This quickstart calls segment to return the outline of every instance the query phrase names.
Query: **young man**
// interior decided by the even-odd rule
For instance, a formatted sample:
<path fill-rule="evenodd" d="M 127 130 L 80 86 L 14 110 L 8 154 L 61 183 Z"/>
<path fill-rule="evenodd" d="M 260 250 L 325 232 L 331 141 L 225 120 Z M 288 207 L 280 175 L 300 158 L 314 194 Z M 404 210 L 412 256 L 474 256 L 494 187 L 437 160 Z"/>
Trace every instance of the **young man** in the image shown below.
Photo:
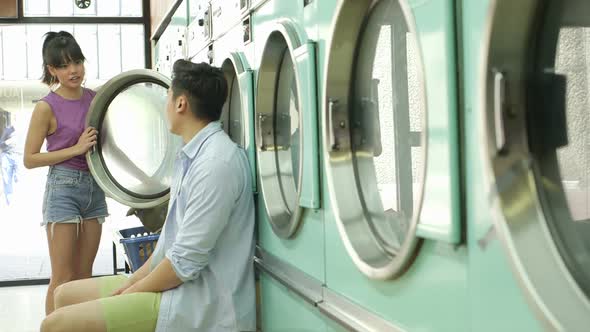
<path fill-rule="evenodd" d="M 155 250 L 147 262 L 130 277 L 114 276 L 74 281 L 58 287 L 55 292 L 55 311 L 42 322 L 41 331 L 129 332 L 138 331 L 198 332 L 255 331 L 255 298 L 253 264 L 254 244 L 254 210 L 250 172 L 246 153 L 235 144 L 222 129 L 219 119 L 227 94 L 227 83 L 221 70 L 204 63 L 195 64 L 179 59 L 174 65 L 172 85 L 169 90 L 166 112 L 171 132 L 182 137 L 185 144 L 178 154 L 167 219 Z"/>

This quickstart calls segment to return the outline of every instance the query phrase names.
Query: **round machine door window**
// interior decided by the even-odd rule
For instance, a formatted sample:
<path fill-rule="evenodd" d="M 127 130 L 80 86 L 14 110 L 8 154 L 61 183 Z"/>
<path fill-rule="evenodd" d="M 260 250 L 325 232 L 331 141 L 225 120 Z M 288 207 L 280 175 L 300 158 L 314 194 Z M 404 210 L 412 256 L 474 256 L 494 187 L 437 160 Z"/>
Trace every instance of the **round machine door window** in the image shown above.
<path fill-rule="evenodd" d="M 262 192 L 269 219 L 275 233 L 282 237 L 289 237 L 296 231 L 300 218 L 302 209 L 300 203 L 302 180 L 301 173 L 303 160 L 302 156 L 303 148 L 301 141 L 302 120 L 300 112 L 301 98 L 312 98 L 312 96 L 301 96 L 297 76 L 297 67 L 294 62 L 293 50 L 302 45 L 297 37 L 290 41 L 289 36 L 296 35 L 286 25 L 271 33 L 265 47 L 259 72 L 256 106 L 258 166 Z"/>
<path fill-rule="evenodd" d="M 560 30 L 557 45 L 557 53 L 553 65 L 554 72 L 566 79 L 565 92 L 565 108 L 565 114 L 562 108 L 555 111 L 562 111 L 561 116 L 565 115 L 565 131 L 562 131 L 562 137 L 567 139 L 567 143 L 557 149 L 557 160 L 561 182 L 566 198 L 565 202 L 572 220 L 577 225 L 589 225 L 590 219 L 590 197 L 589 192 L 590 184 L 589 180 L 590 170 L 590 111 L 589 107 L 590 75 L 590 28 L 580 27 L 565 27 Z"/>
<path fill-rule="evenodd" d="M 181 145 L 180 137 L 170 134 L 165 113 L 168 89 L 170 82 L 167 78 L 155 72 L 144 70 L 135 70 L 120 74 L 101 87 L 92 103 L 88 117 L 89 125 L 95 127 L 99 132 L 98 144 L 87 156 L 91 170 L 97 182 L 109 196 L 126 205 L 137 208 L 149 208 L 160 204 L 168 199 L 175 157 Z"/>
<path fill-rule="evenodd" d="M 329 182 L 332 200 L 337 212 L 339 228 L 349 251 L 358 267 L 370 277 L 387 278 L 399 275 L 413 257 L 418 241 L 415 234 L 422 195 L 426 162 L 425 147 L 425 92 L 419 51 L 409 12 L 399 1 L 384 0 L 380 1 L 347 1 L 342 5 L 334 33 L 325 88 L 328 101 L 325 135 L 328 153 Z M 340 45 L 356 35 L 356 53 Z M 349 85 L 341 84 L 344 77 Z M 358 18 L 358 12 L 366 14 Z"/>
<path fill-rule="evenodd" d="M 235 143 L 246 151 L 250 164 L 250 168 L 252 175 L 252 191 L 257 193 L 255 152 L 254 143 L 254 132 L 252 124 L 253 112 L 253 75 L 248 63 L 246 56 L 240 52 L 231 52 L 228 54 L 222 54 L 214 64 L 221 67 L 228 85 L 228 96 L 222 110 L 220 120 L 224 129 L 228 135 Z"/>
<path fill-rule="evenodd" d="M 222 68 L 228 84 L 228 97 L 225 104 L 224 104 L 220 120 L 224 129 L 231 139 L 241 147 L 246 148 L 246 133 L 243 127 L 244 123 L 243 118 L 244 114 L 242 108 L 242 101 L 239 82 L 235 68 L 232 61 L 228 59 L 223 63 Z"/>
<path fill-rule="evenodd" d="M 276 93 L 275 121 L 274 126 L 275 138 L 275 142 L 279 143 L 276 150 L 277 170 L 282 199 L 290 214 L 296 208 L 297 200 L 297 194 L 299 183 L 299 164 L 300 160 L 299 141 L 299 131 L 300 127 L 297 88 L 295 77 L 294 68 L 291 56 L 285 52 L 281 62 Z"/>
<path fill-rule="evenodd" d="M 590 17 L 578 22 L 571 8 L 568 12 L 560 5 L 553 4 L 548 7 L 543 28 L 538 35 L 538 53 L 532 81 L 534 82 L 529 100 L 533 106 L 528 111 L 531 149 L 536 165 L 536 177 L 544 204 L 545 213 L 550 216 L 547 221 L 557 247 L 570 270 L 587 296 L 590 295 L 590 208 L 590 38 Z M 571 15 L 565 16 L 554 15 L 560 12 Z"/>
<path fill-rule="evenodd" d="M 490 173 L 502 213 L 496 221 L 496 225 L 512 259 L 516 260 L 517 274 L 534 305 L 553 329 L 584 330 L 590 323 L 590 189 L 590 103 L 590 19 L 587 14 L 590 10 L 590 2 L 569 0 L 543 4 L 527 1 L 517 5 L 509 1 L 498 1 L 491 23 L 489 47 L 487 51 L 485 96 L 487 133 L 486 145 L 491 164 Z M 507 33 L 513 37 L 506 39 Z"/>

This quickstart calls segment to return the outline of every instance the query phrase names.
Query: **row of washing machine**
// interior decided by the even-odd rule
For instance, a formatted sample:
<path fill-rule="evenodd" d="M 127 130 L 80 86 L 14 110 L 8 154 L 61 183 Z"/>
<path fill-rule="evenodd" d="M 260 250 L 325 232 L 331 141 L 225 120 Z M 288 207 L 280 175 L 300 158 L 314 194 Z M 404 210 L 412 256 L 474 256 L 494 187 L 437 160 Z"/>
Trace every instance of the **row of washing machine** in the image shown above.
<path fill-rule="evenodd" d="M 158 79 L 165 81 L 176 58 L 207 62 L 223 68 L 231 88 L 221 121 L 232 138 L 249 152 L 256 200 L 258 249 L 255 261 L 259 277 L 261 329 L 265 331 L 585 331 L 590 325 L 590 254 L 590 139 L 589 135 L 590 23 L 587 1 L 431 0 L 187 0 L 174 2 L 166 29 L 154 40 L 153 57 Z M 165 143 L 150 142 L 150 151 L 167 149 Z M 172 142 L 158 126 L 162 142 Z M 146 188 L 139 188 L 143 196 L 150 196 Z M 132 203 L 145 208 L 143 200 Z"/>

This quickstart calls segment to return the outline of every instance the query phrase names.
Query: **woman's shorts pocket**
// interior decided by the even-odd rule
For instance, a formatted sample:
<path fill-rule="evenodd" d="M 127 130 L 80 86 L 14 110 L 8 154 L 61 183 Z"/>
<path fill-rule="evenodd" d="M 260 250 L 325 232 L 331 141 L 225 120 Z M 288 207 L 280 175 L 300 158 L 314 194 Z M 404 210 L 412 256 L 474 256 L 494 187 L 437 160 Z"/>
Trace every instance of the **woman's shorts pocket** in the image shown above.
<path fill-rule="evenodd" d="M 73 177 L 61 175 L 54 175 L 52 180 L 51 183 L 52 187 L 56 188 L 61 187 L 75 187 L 79 185 L 80 184 L 79 179 L 78 177 Z"/>

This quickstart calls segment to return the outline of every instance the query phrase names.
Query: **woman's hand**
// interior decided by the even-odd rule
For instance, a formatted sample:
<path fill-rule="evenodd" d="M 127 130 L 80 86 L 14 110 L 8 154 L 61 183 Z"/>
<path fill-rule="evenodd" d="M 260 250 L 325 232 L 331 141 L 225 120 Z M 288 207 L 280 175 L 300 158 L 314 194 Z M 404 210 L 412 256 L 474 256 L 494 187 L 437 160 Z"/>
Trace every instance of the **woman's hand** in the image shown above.
<path fill-rule="evenodd" d="M 87 152 L 91 148 L 96 145 L 98 132 L 95 128 L 91 127 L 87 127 L 79 138 L 77 144 L 73 147 L 76 155 L 81 155 Z"/>

